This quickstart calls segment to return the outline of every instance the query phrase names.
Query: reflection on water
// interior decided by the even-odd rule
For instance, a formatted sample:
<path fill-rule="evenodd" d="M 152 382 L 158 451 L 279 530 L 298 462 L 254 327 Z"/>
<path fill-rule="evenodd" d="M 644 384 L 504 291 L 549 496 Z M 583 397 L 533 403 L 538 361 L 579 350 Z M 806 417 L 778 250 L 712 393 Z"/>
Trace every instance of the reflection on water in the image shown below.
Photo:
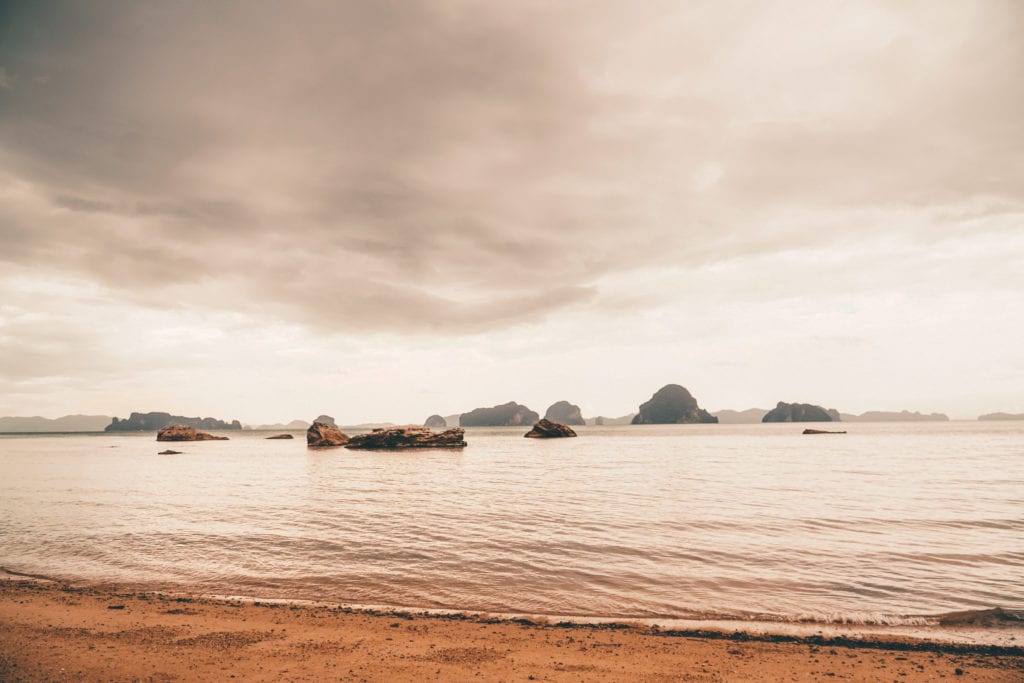
<path fill-rule="evenodd" d="M 307 450 L 303 441 L 266 441 L 263 433 L 230 433 L 231 441 L 175 445 L 182 455 L 160 456 L 153 435 L 0 437 L 0 564 L 16 571 L 141 584 L 174 584 L 216 592 L 406 606 L 616 617 L 750 618 L 886 621 L 899 617 L 995 607 L 1024 608 L 1024 425 L 1014 423 L 924 423 L 916 424 L 849 424 L 847 436 L 801 436 L 802 425 L 581 427 L 581 438 L 549 441 L 522 439 L 522 429 L 470 430 L 464 452 L 380 453 L 339 449 Z"/>

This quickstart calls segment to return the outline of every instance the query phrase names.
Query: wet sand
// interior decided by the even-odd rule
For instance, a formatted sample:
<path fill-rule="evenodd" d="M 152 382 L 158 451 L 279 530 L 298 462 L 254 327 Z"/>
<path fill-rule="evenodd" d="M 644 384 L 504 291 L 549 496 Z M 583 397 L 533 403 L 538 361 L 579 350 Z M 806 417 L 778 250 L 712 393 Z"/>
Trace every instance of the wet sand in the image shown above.
<path fill-rule="evenodd" d="M 0 681 L 66 681 L 319 680 L 394 681 L 446 680 L 527 681 L 795 681 L 822 680 L 889 681 L 1024 681 L 1024 648 L 959 645 L 921 641 L 794 638 L 723 633 L 661 632 L 642 627 L 574 626 L 468 617 L 349 610 L 341 607 L 228 600 L 67 585 L 59 582 L 15 579 L 0 582 Z"/>

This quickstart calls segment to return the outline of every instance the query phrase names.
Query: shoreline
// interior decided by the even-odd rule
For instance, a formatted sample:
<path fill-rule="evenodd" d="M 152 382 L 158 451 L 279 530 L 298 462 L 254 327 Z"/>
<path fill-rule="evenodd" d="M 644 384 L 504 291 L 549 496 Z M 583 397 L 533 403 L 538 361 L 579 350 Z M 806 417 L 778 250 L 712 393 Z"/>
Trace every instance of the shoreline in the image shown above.
<path fill-rule="evenodd" d="M 1014 681 L 1024 679 L 1024 645 L 1005 646 L 931 640 L 898 636 L 799 635 L 704 628 L 673 629 L 626 623 L 584 623 L 477 614 L 365 609 L 322 603 L 217 597 L 171 592 L 139 592 L 113 586 L 82 586 L 40 577 L 8 575 L 0 587 L 0 679 L 26 681 L 72 678 L 119 680 L 213 680 L 235 676 L 246 680 L 348 678 L 359 680 L 448 680 L 481 677 L 485 680 L 615 680 L 631 679 L 740 680 L 814 679 L 834 676 L 850 680 L 894 679 L 920 681 L 969 673 L 973 681 Z"/>
<path fill-rule="evenodd" d="M 817 619 L 810 617 L 792 620 L 770 614 L 748 615 L 653 616 L 557 614 L 450 607 L 432 607 L 379 603 L 359 603 L 298 596 L 273 596 L 226 592 L 173 583 L 96 580 L 19 572 L 0 565 L 0 583 L 18 580 L 58 586 L 67 591 L 90 591 L 127 595 L 147 595 L 165 599 L 184 599 L 261 606 L 317 608 L 376 616 L 396 616 L 485 623 L 513 623 L 540 627 L 569 629 L 582 628 L 607 629 L 672 636 L 676 635 L 715 638 L 739 638 L 750 641 L 819 643 L 832 640 L 854 647 L 859 645 L 879 647 L 889 643 L 899 650 L 907 643 L 922 643 L 947 648 L 947 652 L 988 652 L 1024 655 L 1024 611 L 994 608 L 866 621 Z"/>

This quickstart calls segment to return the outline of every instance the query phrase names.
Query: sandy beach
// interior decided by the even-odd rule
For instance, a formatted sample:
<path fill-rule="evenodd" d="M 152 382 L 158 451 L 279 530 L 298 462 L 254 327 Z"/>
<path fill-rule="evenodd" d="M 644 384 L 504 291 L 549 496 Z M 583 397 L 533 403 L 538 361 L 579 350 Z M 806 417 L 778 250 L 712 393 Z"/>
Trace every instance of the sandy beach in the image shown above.
<path fill-rule="evenodd" d="M 0 582 L 0 681 L 340 680 L 379 681 L 450 680 L 527 681 L 757 681 L 852 680 L 931 681 L 945 678 L 975 681 L 1024 681 L 1024 650 L 910 641 L 799 640 L 774 643 L 772 637 L 664 632 L 641 627 L 573 626 L 467 617 L 364 611 L 321 605 L 266 603 L 74 586 L 58 582 L 15 579 Z"/>

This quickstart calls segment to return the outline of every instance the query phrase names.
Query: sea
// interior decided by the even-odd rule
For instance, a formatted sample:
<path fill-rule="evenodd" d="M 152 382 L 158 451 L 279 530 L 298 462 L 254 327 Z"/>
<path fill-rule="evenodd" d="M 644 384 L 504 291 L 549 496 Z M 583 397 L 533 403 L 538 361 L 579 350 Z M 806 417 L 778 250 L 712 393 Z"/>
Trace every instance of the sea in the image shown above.
<path fill-rule="evenodd" d="M 578 439 L 523 439 L 524 428 L 467 429 L 465 449 L 383 452 L 307 448 L 303 431 L 292 440 L 268 440 L 266 431 L 223 432 L 229 441 L 158 444 L 153 433 L 0 435 L 0 564 L 4 571 L 86 583 L 276 600 L 307 600 L 349 605 L 667 624 L 729 624 L 935 628 L 951 623 L 971 626 L 965 638 L 1024 644 L 1024 422 L 828 423 L 846 434 L 803 435 L 804 424 L 611 426 L 578 428 Z M 167 447 L 183 453 L 160 456 Z"/>

